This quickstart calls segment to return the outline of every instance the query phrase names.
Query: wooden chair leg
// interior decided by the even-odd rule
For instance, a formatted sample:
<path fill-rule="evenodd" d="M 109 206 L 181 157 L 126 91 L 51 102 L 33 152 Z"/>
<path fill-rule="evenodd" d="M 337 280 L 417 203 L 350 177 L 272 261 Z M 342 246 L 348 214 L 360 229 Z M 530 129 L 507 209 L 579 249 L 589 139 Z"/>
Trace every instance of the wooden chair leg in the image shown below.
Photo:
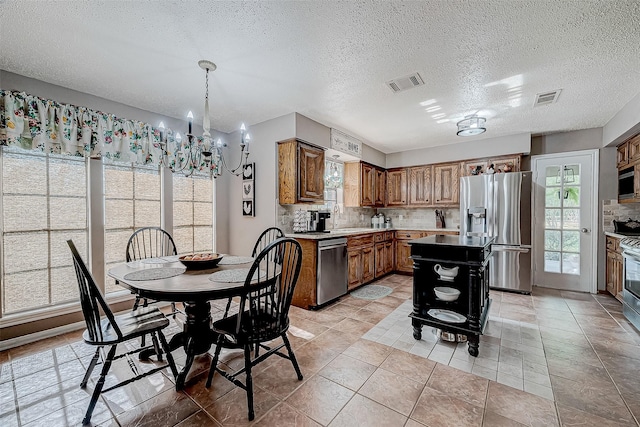
<path fill-rule="evenodd" d="M 112 345 L 110 349 L 106 359 L 104 362 L 100 377 L 96 384 L 95 388 L 92 395 L 90 403 L 83 420 L 83 425 L 86 425 L 90 423 L 91 416 L 100 395 L 105 382 L 106 376 L 107 375 L 115 355 L 117 345 Z"/>
<path fill-rule="evenodd" d="M 171 302 L 172 312 L 172 317 L 175 319 L 178 311 L 176 307 L 176 306 L 175 302 Z"/>
<path fill-rule="evenodd" d="M 221 344 L 223 339 L 222 336 L 219 336 L 216 343 L 216 347 L 213 360 L 212 361 L 209 372 L 208 377 L 206 384 L 206 388 L 209 388 L 211 385 L 213 377 L 215 373 L 220 353 L 222 348 Z"/>
<path fill-rule="evenodd" d="M 98 347 L 87 369 L 82 381 L 80 385 L 81 388 L 85 388 L 89 378 L 99 359 L 100 351 L 101 347 Z"/>
<path fill-rule="evenodd" d="M 245 362 L 246 384 L 247 399 L 248 411 L 248 418 L 251 422 L 255 417 L 253 404 L 253 389 L 251 367 L 252 369 L 251 350 L 251 345 L 247 344 L 244 348 Z"/>
<path fill-rule="evenodd" d="M 166 355 L 168 363 L 174 377 L 175 378 L 177 377 L 178 373 L 175 363 L 168 344 L 164 335 L 161 330 L 156 333 L 158 337 Z"/>
<path fill-rule="evenodd" d="M 286 332 L 282 334 L 282 338 L 284 342 L 290 357 L 292 363 L 297 374 L 299 380 L 303 380 L 303 376 L 300 369 L 297 361 L 294 354 L 289 341 L 287 337 Z"/>
<path fill-rule="evenodd" d="M 157 359 L 159 361 L 163 361 L 162 350 L 160 346 L 157 338 L 155 334 L 153 333 L 152 332 L 151 336 L 154 349 L 156 353 Z"/>

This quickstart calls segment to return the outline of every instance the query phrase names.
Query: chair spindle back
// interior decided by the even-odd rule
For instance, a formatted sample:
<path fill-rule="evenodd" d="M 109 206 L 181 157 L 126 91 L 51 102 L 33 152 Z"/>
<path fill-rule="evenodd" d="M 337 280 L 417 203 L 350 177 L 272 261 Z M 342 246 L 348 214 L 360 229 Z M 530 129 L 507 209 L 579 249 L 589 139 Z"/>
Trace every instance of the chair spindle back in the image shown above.
<path fill-rule="evenodd" d="M 276 227 L 272 227 L 265 230 L 259 237 L 253 249 L 251 256 L 255 258 L 263 250 L 272 242 L 279 238 L 285 237 L 282 230 Z"/>
<path fill-rule="evenodd" d="M 99 342 L 104 340 L 102 332 L 100 308 L 105 315 L 111 326 L 119 338 L 123 336 L 121 331 L 116 323 L 112 312 L 104 299 L 93 278 L 81 257 L 72 240 L 66 240 L 72 253 L 79 289 L 81 306 L 90 337 L 93 342 Z"/>
<path fill-rule="evenodd" d="M 135 231 L 129 239 L 126 249 L 126 262 L 144 259 L 164 256 L 177 255 L 176 247 L 173 239 L 169 233 L 159 227 L 144 227 Z"/>
<path fill-rule="evenodd" d="M 254 342 L 260 342 L 280 336 L 289 326 L 289 319 L 288 314 L 296 284 L 300 273 L 302 257 L 302 250 L 300 245 L 295 239 L 283 237 L 275 240 L 268 245 L 259 253 L 251 267 L 245 282 L 245 288 L 246 292 L 241 299 L 237 328 L 238 333 L 243 324 L 251 327 L 249 332 Z M 250 316 L 250 321 L 242 320 L 246 316 Z"/>

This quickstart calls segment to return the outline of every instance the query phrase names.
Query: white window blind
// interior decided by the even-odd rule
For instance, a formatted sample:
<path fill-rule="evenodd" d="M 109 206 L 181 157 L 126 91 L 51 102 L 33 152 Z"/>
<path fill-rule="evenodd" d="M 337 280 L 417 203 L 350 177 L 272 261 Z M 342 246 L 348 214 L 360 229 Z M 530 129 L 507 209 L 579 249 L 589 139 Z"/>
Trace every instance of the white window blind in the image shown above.
<path fill-rule="evenodd" d="M 161 187 L 160 174 L 157 167 L 135 166 L 126 167 L 104 163 L 105 225 L 105 246 L 104 250 L 105 264 L 105 272 L 113 266 L 126 260 L 126 246 L 129 238 L 137 228 L 149 226 L 161 226 Z M 115 284 L 114 280 L 107 276 L 105 283 L 106 293 L 123 291 L 122 287 Z"/>
<path fill-rule="evenodd" d="M 198 176 L 186 177 L 175 174 L 173 178 L 173 236 L 177 249 L 180 254 L 192 252 L 207 251 L 212 251 L 213 245 L 213 182 L 208 176 L 204 177 Z"/>
<path fill-rule="evenodd" d="M 1 276 L 2 314 L 11 314 L 77 300 L 78 290 L 70 252 L 65 240 L 72 239 L 85 259 L 87 258 L 87 187 L 86 164 L 85 159 L 67 156 L 46 155 L 35 152 L 3 147 L 0 151 L 2 174 L 1 188 L 2 196 L 2 256 Z"/>

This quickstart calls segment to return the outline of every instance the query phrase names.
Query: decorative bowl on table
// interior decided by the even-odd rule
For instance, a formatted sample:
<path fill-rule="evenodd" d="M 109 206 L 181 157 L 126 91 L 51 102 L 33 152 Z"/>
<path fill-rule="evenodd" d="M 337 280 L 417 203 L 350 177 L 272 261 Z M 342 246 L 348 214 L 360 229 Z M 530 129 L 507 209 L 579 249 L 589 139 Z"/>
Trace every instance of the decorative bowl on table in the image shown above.
<path fill-rule="evenodd" d="M 437 298 L 444 301 L 453 301 L 457 300 L 461 292 L 457 289 L 449 287 L 435 287 L 434 290 Z"/>
<path fill-rule="evenodd" d="M 205 252 L 195 253 L 191 254 L 183 255 L 179 257 L 179 261 L 189 270 L 196 270 L 211 269 L 217 266 L 217 265 L 223 257 L 221 254 Z"/>

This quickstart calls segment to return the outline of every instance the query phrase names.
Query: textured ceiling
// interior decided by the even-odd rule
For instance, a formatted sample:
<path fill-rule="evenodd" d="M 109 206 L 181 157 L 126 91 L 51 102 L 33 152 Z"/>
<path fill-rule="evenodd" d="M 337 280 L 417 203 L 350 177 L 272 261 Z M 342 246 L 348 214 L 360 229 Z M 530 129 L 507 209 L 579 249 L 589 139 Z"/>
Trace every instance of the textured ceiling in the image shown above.
<path fill-rule="evenodd" d="M 488 131 L 476 139 L 528 132 L 540 134 L 602 126 L 640 90 L 640 1 L 517 0 L 399 2 L 395 1 L 333 2 L 94 1 L 38 2 L 0 1 L 0 68 L 5 70 L 169 116 L 183 118 L 189 109 L 201 120 L 204 91 L 204 72 L 197 65 L 198 59 L 211 59 L 219 68 L 210 77 L 212 127 L 229 133 L 243 121 L 250 125 L 294 111 L 361 138 L 386 153 L 469 141 L 456 136 L 456 121 L 475 111 L 486 117 Z M 419 71 L 426 84 L 394 95 L 384 82 Z M 562 88 L 557 104 L 533 108 L 536 93 Z M 427 112 L 424 108 L 440 106 L 439 111 Z"/>

